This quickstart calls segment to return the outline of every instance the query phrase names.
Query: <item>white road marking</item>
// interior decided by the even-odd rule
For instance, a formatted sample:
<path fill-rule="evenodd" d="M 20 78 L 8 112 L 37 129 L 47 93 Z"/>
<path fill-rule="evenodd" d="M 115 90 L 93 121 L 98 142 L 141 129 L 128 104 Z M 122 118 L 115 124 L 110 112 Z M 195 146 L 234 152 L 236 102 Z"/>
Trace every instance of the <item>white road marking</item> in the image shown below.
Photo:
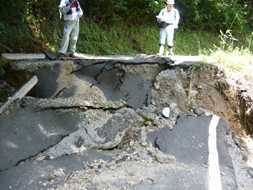
<path fill-rule="evenodd" d="M 209 135 L 208 139 L 209 155 L 208 159 L 209 167 L 209 190 L 222 190 L 221 180 L 219 164 L 219 160 L 217 148 L 217 136 L 216 129 L 219 121 L 219 117 L 215 115 L 212 118 L 212 119 L 209 126 Z"/>

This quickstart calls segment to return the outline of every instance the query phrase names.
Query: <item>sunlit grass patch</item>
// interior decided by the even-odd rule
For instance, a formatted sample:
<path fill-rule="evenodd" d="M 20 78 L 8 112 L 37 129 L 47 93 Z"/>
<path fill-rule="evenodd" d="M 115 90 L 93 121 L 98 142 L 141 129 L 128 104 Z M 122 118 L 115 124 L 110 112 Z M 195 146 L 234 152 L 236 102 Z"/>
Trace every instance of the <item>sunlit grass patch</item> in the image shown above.
<path fill-rule="evenodd" d="M 250 43 L 248 47 L 249 48 L 238 47 L 234 47 L 234 42 L 238 40 L 233 37 L 231 30 L 227 30 L 225 34 L 224 35 L 221 31 L 220 39 L 221 39 L 220 43 L 220 47 L 215 46 L 215 50 L 211 50 L 210 57 L 212 61 L 211 62 L 215 64 L 218 64 L 224 73 L 233 73 L 240 74 L 247 79 L 253 79 L 253 55 L 250 51 Z"/>
<path fill-rule="evenodd" d="M 218 64 L 226 74 L 226 72 L 231 72 L 240 73 L 246 78 L 251 79 L 249 78 L 253 78 L 253 55 L 249 52 L 246 50 L 240 50 L 237 48 L 231 51 L 219 50 L 212 52 L 211 56 L 214 62 Z"/>

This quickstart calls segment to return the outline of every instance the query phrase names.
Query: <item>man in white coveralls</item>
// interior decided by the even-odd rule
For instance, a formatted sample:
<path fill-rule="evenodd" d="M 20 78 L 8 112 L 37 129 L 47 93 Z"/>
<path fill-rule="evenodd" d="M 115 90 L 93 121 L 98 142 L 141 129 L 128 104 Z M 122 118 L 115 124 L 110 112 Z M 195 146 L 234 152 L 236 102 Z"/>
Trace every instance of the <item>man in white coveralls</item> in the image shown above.
<path fill-rule="evenodd" d="M 173 43 L 174 33 L 174 29 L 178 28 L 178 24 L 180 17 L 178 10 L 173 7 L 174 3 L 174 0 L 168 0 L 166 1 L 167 5 L 165 8 L 161 10 L 158 16 L 156 16 L 159 23 L 160 30 L 160 34 L 159 53 L 156 55 L 163 55 L 164 51 L 164 48 L 166 37 L 169 49 L 169 55 L 172 56 L 173 50 Z"/>
<path fill-rule="evenodd" d="M 65 22 L 63 36 L 59 51 L 59 57 L 69 57 L 66 53 L 68 48 L 69 45 L 70 47 L 70 52 L 69 56 L 74 58 L 74 54 L 76 50 L 76 45 L 79 33 L 79 20 L 80 18 L 83 14 L 83 12 L 78 1 L 76 0 L 61 0 L 59 7 L 60 9 L 60 13 L 65 17 L 63 18 Z M 70 45 L 69 43 L 70 40 Z"/>

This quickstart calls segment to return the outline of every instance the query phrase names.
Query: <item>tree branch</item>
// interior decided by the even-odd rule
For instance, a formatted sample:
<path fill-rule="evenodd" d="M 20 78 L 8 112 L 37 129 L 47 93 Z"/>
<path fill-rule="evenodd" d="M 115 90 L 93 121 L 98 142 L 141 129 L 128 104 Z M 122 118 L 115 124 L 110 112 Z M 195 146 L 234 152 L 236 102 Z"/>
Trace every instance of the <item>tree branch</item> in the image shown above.
<path fill-rule="evenodd" d="M 6 46 L 1 43 L 0 42 L 0 46 L 4 48 L 10 52 L 12 53 L 13 52 L 10 48 Z"/>

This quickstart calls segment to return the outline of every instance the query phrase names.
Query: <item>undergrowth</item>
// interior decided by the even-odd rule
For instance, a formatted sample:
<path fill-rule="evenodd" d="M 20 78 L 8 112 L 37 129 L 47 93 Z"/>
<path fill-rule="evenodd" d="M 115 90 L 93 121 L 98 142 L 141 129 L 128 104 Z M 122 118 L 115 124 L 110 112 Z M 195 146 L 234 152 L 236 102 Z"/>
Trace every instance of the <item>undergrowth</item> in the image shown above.
<path fill-rule="evenodd" d="M 108 26 L 101 26 L 93 21 L 91 20 L 81 21 L 80 28 L 80 32 L 78 41 L 77 46 L 77 50 L 81 53 L 99 55 L 128 55 L 141 54 L 156 55 L 159 50 L 159 29 L 156 22 L 151 23 L 143 25 L 135 25 L 123 22 Z M 174 51 L 173 49 L 175 55 L 197 55 L 205 53 L 209 49 L 213 47 L 213 44 L 218 42 L 217 35 L 211 32 L 199 31 L 197 32 L 188 30 L 180 29 L 180 26 L 179 29 L 175 30 L 174 41 Z M 165 50 L 169 48 L 165 45 Z"/>
<path fill-rule="evenodd" d="M 158 28 L 146 25 L 132 25 L 124 23 L 119 23 L 109 26 L 99 27 L 99 25 L 93 21 L 88 21 L 81 23 L 79 38 L 77 47 L 79 52 L 87 54 L 102 55 L 131 55 L 143 53 L 144 54 L 154 54 L 158 51 L 159 45 L 159 32 Z"/>
<path fill-rule="evenodd" d="M 140 24 L 129 23 L 125 21 L 118 22 L 114 24 L 104 24 L 101 22 L 95 22 L 91 19 L 82 18 L 80 21 L 80 29 L 79 38 L 77 44 L 77 52 L 80 53 L 96 55 L 130 55 L 141 54 L 156 55 L 159 50 L 159 28 L 157 25 L 155 17 L 153 22 Z M 218 64 L 222 65 L 224 72 L 230 70 L 240 72 L 248 77 L 252 77 L 251 71 L 252 69 L 252 53 L 253 48 L 251 44 L 252 36 L 249 31 L 239 32 L 235 32 L 236 36 L 235 38 L 232 34 L 232 30 L 228 30 L 224 33 L 219 34 L 212 31 L 191 30 L 179 25 L 179 28 L 175 30 L 173 55 L 198 55 L 211 56 Z M 62 28 L 58 28 L 64 25 L 62 21 L 56 25 L 55 32 L 49 31 L 51 32 L 42 31 L 37 27 L 38 31 L 49 46 L 47 49 L 57 52 L 60 44 Z M 3 68 L 0 68 L 0 76 L 5 74 Z M 164 50 L 168 49 L 167 44 Z"/>
<path fill-rule="evenodd" d="M 253 56 L 251 52 L 251 38 L 253 34 L 248 35 L 250 40 L 248 40 L 248 44 L 245 43 L 245 46 L 238 46 L 238 39 L 233 36 L 231 30 L 227 30 L 226 33 L 221 33 L 220 37 L 219 35 L 220 41 L 220 46 L 218 46 L 214 45 L 214 47 L 211 51 L 210 57 L 212 58 L 212 62 L 219 65 L 224 73 L 239 73 L 247 79 L 251 80 L 252 78 L 253 80 L 253 72 L 252 74 L 253 66 Z"/>
<path fill-rule="evenodd" d="M 159 48 L 159 29 L 156 22 L 140 25 L 135 25 L 128 23 L 121 22 L 109 26 L 97 23 L 91 20 L 81 21 L 80 25 L 80 32 L 76 50 L 81 53 L 99 55 L 129 55 L 140 54 L 157 55 Z M 211 55 L 214 51 L 214 44 L 220 44 L 219 34 L 214 32 L 204 31 L 194 31 L 178 27 L 180 28 L 175 30 L 174 41 L 174 55 Z M 243 47 L 245 43 L 248 43 L 249 39 L 245 33 L 238 33 L 237 41 L 234 42 L 233 46 Z M 165 49 L 168 49 L 167 45 L 165 45 Z M 249 47 L 252 52 L 253 47 Z"/>

